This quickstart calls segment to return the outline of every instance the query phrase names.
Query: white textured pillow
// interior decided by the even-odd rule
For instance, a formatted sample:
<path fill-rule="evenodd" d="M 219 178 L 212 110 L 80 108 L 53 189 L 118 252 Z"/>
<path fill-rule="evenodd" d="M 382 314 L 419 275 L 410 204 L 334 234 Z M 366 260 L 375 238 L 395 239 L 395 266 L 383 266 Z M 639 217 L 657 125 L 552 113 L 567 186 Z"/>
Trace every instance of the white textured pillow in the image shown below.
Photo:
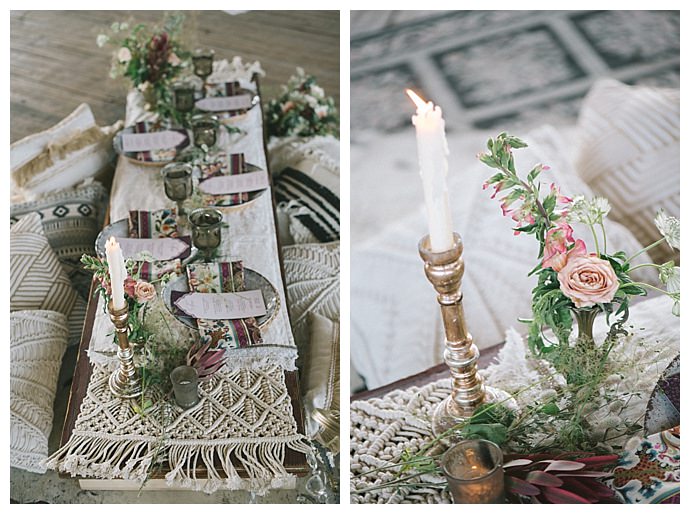
<path fill-rule="evenodd" d="M 339 297 L 340 289 L 339 242 L 332 243 L 295 245 L 283 247 L 283 259 L 289 308 L 293 333 L 301 355 L 309 340 L 308 317 L 310 313 L 319 314 L 333 321 L 339 320 L 340 310 Z"/>
<path fill-rule="evenodd" d="M 42 132 L 28 136 L 11 145 L 11 197 L 13 202 L 32 200 L 43 194 L 74 186 L 88 178 L 105 179 L 113 156 L 112 136 L 123 126 L 121 121 L 109 127 L 98 127 L 88 104 L 81 104 L 70 115 L 54 126 Z"/>
<path fill-rule="evenodd" d="M 419 188 L 419 198 L 410 214 L 377 234 L 353 246 L 351 256 L 351 360 L 370 389 L 421 371 L 442 361 L 444 345 L 443 328 L 433 288 L 424 276 L 423 265 L 417 250 L 418 241 L 428 232 L 419 178 L 415 175 L 408 178 Z M 463 236 L 465 268 L 463 281 L 464 305 L 470 331 L 480 349 L 502 342 L 506 329 L 512 326 L 524 330 L 517 318 L 531 316 L 531 291 L 535 284 L 535 277 L 528 278 L 527 274 L 537 262 L 538 244 L 532 236 L 513 236 L 513 220 L 502 217 L 498 201 L 489 199 L 489 191 L 482 191 L 482 182 L 491 175 L 491 170 L 476 160 L 475 153 L 483 148 L 478 146 L 471 153 L 451 154 L 452 170 L 461 170 L 449 174 L 449 187 L 455 231 Z M 575 173 L 568 159 L 568 146 L 556 129 L 547 126 L 521 136 L 530 146 L 514 153 L 518 170 L 529 169 L 538 162 L 550 165 L 551 170 L 543 174 L 542 181 L 560 183 L 563 193 L 591 196 L 592 192 Z M 610 220 L 607 225 L 608 247 L 633 253 L 642 247 L 625 227 Z M 586 228 L 575 226 L 575 235 L 585 240 L 588 248 L 594 247 Z M 463 135 L 449 137 L 450 152 L 463 146 Z M 389 182 L 391 188 L 405 186 L 401 183 Z"/>
<path fill-rule="evenodd" d="M 321 428 L 312 416 L 314 409 L 339 410 L 340 378 L 339 353 L 340 349 L 339 323 L 320 315 L 311 313 L 309 317 L 310 331 L 310 344 L 303 378 L 304 390 L 304 403 L 306 415 L 307 435 L 313 438 Z"/>
<path fill-rule="evenodd" d="M 611 217 L 626 226 L 644 246 L 648 245 L 661 237 L 653 222 L 657 210 L 662 208 L 670 215 L 680 218 L 680 91 L 631 86 L 609 79 L 597 82 L 588 94 L 583 104 L 578 122 L 580 138 L 576 161 L 577 171 L 597 194 L 607 196 L 613 206 Z M 672 259 L 674 255 L 668 245 L 661 245 L 649 251 L 652 258 L 659 263 Z"/>
<path fill-rule="evenodd" d="M 44 462 L 48 455 L 48 439 L 53 425 L 53 405 L 62 358 L 67 344 L 67 319 L 62 313 L 45 310 L 19 311 L 10 313 L 11 336 L 10 351 L 11 366 L 10 381 L 10 464 L 15 467 L 43 474 L 46 470 Z"/>

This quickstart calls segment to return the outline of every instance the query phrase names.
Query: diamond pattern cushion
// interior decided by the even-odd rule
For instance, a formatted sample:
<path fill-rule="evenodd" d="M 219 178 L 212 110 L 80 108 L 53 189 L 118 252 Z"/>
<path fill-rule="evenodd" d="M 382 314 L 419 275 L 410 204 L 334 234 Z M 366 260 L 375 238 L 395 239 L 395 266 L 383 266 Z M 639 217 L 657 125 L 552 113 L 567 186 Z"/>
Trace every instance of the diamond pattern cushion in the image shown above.
<path fill-rule="evenodd" d="M 62 358 L 67 342 L 67 318 L 59 312 L 40 310 L 11 312 L 10 317 L 11 332 L 10 355 L 11 360 L 10 373 L 10 465 L 33 472 L 44 473 L 46 469 L 44 461 L 48 456 L 48 439 L 53 425 L 53 405 Z"/>
<path fill-rule="evenodd" d="M 585 99 L 578 122 L 580 136 L 576 166 L 579 174 L 597 194 L 608 197 L 612 207 L 610 217 L 626 226 L 645 247 L 660 238 L 653 221 L 657 210 L 663 208 L 668 214 L 680 218 L 680 91 L 629 86 L 609 79 L 597 82 Z M 650 255 L 658 264 L 673 259 L 675 253 L 664 244 L 649 251 Z"/>
<path fill-rule="evenodd" d="M 33 309 L 41 309 L 57 311 L 66 316 L 71 313 L 77 297 L 72 285 L 60 264 L 43 231 L 39 215 L 34 213 L 24 217 L 10 229 L 10 311 Z"/>

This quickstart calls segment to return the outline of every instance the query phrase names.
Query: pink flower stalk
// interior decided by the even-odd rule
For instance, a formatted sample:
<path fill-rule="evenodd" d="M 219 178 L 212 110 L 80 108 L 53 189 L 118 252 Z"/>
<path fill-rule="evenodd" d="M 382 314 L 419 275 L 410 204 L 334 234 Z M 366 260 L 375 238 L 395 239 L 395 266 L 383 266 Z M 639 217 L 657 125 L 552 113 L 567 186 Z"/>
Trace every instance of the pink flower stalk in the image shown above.
<path fill-rule="evenodd" d="M 557 186 L 553 183 L 551 183 L 550 188 L 552 193 L 555 193 L 557 202 L 561 204 L 572 203 L 573 199 L 570 197 L 565 196 L 560 193 L 560 187 Z"/>
<path fill-rule="evenodd" d="M 543 268 L 551 268 L 555 271 L 559 272 L 564 268 L 571 258 L 587 255 L 586 247 L 583 240 L 578 239 L 570 250 L 566 250 L 564 246 L 561 252 L 561 247 L 555 246 L 550 246 L 546 245 L 542 265 Z"/>
<path fill-rule="evenodd" d="M 498 181 L 494 186 L 494 193 L 490 196 L 492 197 L 489 198 L 494 199 L 499 192 L 503 189 L 505 185 L 505 181 Z"/>

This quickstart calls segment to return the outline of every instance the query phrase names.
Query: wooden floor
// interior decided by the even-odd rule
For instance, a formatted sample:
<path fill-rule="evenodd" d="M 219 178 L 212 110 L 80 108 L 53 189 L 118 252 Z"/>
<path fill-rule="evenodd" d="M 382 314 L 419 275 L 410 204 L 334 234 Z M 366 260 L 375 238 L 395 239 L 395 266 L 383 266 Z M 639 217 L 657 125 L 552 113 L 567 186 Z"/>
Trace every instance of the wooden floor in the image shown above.
<path fill-rule="evenodd" d="M 90 105 L 99 124 L 106 125 L 124 117 L 126 83 L 108 78 L 112 47 L 97 48 L 96 41 L 98 33 L 105 30 L 115 21 L 129 21 L 155 23 L 162 19 L 162 11 L 11 11 L 10 34 L 11 142 L 50 127 L 67 115 L 83 101 Z M 252 11 L 232 16 L 221 11 L 187 11 L 186 26 L 190 33 L 189 48 L 208 47 L 215 49 L 217 57 L 230 59 L 237 54 L 245 61 L 259 60 L 267 75 L 261 82 L 264 100 L 276 96 L 296 67 L 301 66 L 308 73 L 316 76 L 319 85 L 339 103 L 339 11 Z"/>

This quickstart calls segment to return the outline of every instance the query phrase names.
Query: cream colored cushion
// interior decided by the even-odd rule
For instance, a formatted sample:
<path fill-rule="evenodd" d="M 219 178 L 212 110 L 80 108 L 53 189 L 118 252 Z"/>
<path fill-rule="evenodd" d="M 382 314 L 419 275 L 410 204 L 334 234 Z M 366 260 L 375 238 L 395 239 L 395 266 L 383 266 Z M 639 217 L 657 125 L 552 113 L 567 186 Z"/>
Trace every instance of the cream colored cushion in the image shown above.
<path fill-rule="evenodd" d="M 74 186 L 88 178 L 106 179 L 114 153 L 111 137 L 122 127 L 122 121 L 108 127 L 98 127 L 88 104 L 81 104 L 66 118 L 51 128 L 39 133 L 28 136 L 12 144 L 10 148 L 11 180 L 11 198 L 13 203 L 34 199 L 43 194 Z"/>
<path fill-rule="evenodd" d="M 10 311 L 33 309 L 41 309 L 57 311 L 66 316 L 72 312 L 77 295 L 43 232 L 41 221 L 37 212 L 23 217 L 10 229 Z"/>
<path fill-rule="evenodd" d="M 311 313 L 309 317 L 310 331 L 310 342 L 304 376 L 302 380 L 304 388 L 304 402 L 308 435 L 313 437 L 319 430 L 319 426 L 314 420 L 312 416 L 314 409 L 339 410 L 340 380 L 339 354 L 340 350 L 339 323 L 318 314 Z"/>
<path fill-rule="evenodd" d="M 596 83 L 583 103 L 578 123 L 580 137 L 575 165 L 579 174 L 597 194 L 608 197 L 613 207 L 611 217 L 626 226 L 644 246 L 649 245 L 660 237 L 653 221 L 657 210 L 662 208 L 670 215 L 680 218 L 680 91 L 631 86 L 609 79 Z M 673 259 L 674 252 L 666 245 L 661 245 L 649 251 L 652 258 L 659 263 Z"/>
<path fill-rule="evenodd" d="M 48 439 L 53 425 L 53 405 L 62 358 L 67 342 L 67 322 L 64 314 L 47 310 L 10 312 L 11 343 L 10 347 L 10 465 L 33 472 L 43 473 L 47 470 L 43 462 L 48 456 Z"/>

